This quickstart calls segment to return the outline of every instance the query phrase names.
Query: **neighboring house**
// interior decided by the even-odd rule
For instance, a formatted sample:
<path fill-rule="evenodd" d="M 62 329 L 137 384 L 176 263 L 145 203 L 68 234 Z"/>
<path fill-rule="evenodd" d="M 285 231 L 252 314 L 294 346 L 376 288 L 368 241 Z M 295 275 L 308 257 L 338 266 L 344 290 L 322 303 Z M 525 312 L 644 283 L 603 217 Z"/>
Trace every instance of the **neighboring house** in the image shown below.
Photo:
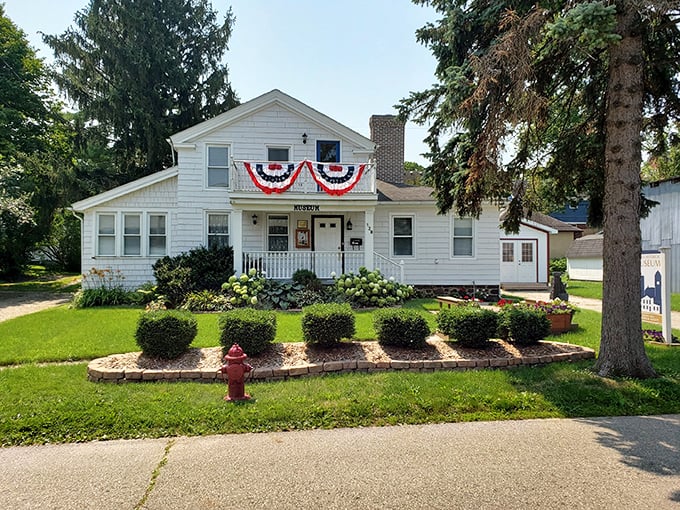
<path fill-rule="evenodd" d="M 670 247 L 671 280 L 670 285 L 672 293 L 680 293 L 680 177 L 654 182 L 642 189 L 645 197 L 660 203 L 652 208 L 648 216 L 642 219 L 640 224 L 643 250 L 657 250 L 664 245 Z"/>
<path fill-rule="evenodd" d="M 588 216 L 589 200 L 580 200 L 577 205 L 566 204 L 562 210 L 552 212 L 548 215 L 553 218 L 581 229 L 583 234 L 589 234 L 596 233 L 598 229 L 588 226 Z"/>
<path fill-rule="evenodd" d="M 533 212 L 530 219 L 525 217 L 520 224 L 520 231 L 516 234 L 506 234 L 501 231 L 500 246 L 501 268 L 501 285 L 508 288 L 530 288 L 547 286 L 550 280 L 549 267 L 550 259 L 564 256 L 566 249 L 581 232 L 579 228 L 562 222 L 544 214 Z"/>
<path fill-rule="evenodd" d="M 577 280 L 598 281 L 602 281 L 603 275 L 603 235 L 600 231 L 599 233 L 588 235 L 575 240 L 567 251 L 567 271 L 570 279 Z"/>
<path fill-rule="evenodd" d="M 500 281 L 498 217 L 491 206 L 477 219 L 437 214 L 431 188 L 404 185 L 404 125 L 390 114 L 370 117 L 371 140 L 280 91 L 274 90 L 170 137 L 170 142 L 178 158 L 175 166 L 73 204 L 73 209 L 83 218 L 83 273 L 92 268 L 120 270 L 131 287 L 153 280 L 152 264 L 163 255 L 175 256 L 198 246 L 231 245 L 234 250 L 234 266 L 237 273 L 253 267 L 265 271 L 267 278 L 289 280 L 297 269 L 310 269 L 323 279 L 366 266 L 407 283 L 443 292 L 457 286 L 497 289 Z"/>

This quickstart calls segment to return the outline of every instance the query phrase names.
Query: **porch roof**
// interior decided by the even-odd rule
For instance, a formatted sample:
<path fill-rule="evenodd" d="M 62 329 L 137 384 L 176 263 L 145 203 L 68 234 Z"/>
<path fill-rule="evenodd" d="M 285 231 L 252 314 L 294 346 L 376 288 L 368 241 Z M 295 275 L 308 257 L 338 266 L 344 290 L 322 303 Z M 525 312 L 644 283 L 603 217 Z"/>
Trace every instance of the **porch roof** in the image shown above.
<path fill-rule="evenodd" d="M 433 188 L 424 186 L 416 186 L 398 183 L 390 183 L 380 180 L 376 180 L 376 186 L 378 193 L 378 202 L 428 202 L 433 203 L 434 199 L 432 195 L 434 190 Z"/>

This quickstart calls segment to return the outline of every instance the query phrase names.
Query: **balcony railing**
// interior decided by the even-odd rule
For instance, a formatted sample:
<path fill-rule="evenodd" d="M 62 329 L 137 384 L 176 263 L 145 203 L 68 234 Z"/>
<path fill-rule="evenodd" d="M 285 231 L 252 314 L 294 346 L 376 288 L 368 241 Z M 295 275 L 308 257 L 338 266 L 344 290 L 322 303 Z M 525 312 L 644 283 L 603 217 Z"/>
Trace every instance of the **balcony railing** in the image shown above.
<path fill-rule="evenodd" d="M 235 160 L 231 168 L 230 185 L 232 191 L 239 192 L 255 192 L 262 193 L 262 190 L 255 185 L 244 165 L 244 162 Z M 319 194 L 326 194 L 316 182 L 306 167 L 303 167 L 300 173 L 295 181 L 284 193 Z M 349 194 L 362 194 L 375 193 L 375 174 L 373 165 L 368 164 L 366 167 L 360 179 L 352 189 L 347 192 Z"/>
<path fill-rule="evenodd" d="M 329 251 L 249 251 L 244 253 L 244 265 L 243 272 L 247 272 L 252 268 L 265 273 L 266 277 L 271 279 L 290 280 L 297 269 L 306 269 L 314 272 L 318 278 L 325 280 L 332 279 L 333 274 L 338 275 L 350 272 L 358 273 L 360 267 L 365 266 L 365 253 L 360 251 L 349 251 L 345 252 Z M 374 266 L 368 269 L 380 269 L 385 278 L 393 277 L 403 283 L 403 265 L 390 260 L 380 255 L 374 253 Z"/>

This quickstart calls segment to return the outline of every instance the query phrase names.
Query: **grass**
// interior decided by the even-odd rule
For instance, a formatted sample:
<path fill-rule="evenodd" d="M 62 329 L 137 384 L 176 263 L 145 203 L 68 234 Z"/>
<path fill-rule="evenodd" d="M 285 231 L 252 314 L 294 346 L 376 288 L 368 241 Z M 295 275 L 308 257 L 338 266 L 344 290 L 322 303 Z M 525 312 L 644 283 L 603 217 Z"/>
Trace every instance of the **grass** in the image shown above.
<path fill-rule="evenodd" d="M 27 268 L 21 278 L 17 281 L 12 282 L 0 281 L 0 291 L 31 292 L 60 292 L 67 293 L 77 291 L 80 287 L 81 274 L 71 274 L 55 273 L 44 266 L 32 265 Z"/>
<path fill-rule="evenodd" d="M 102 384 L 86 381 L 86 361 L 63 365 L 37 365 L 42 361 L 79 360 L 138 349 L 132 338 L 139 310 L 128 308 L 73 310 L 64 306 L 0 323 L 0 364 L 21 364 L 0 370 L 0 444 L 4 446 L 126 438 L 155 437 L 382 425 L 535 418 L 680 413 L 680 349 L 649 345 L 647 351 L 661 377 L 652 380 L 602 379 L 591 372 L 592 361 L 507 370 L 420 373 L 402 372 L 357 373 L 247 384 L 254 401 L 227 405 L 222 399 L 227 389 L 223 384 L 177 383 Z M 579 329 L 553 339 L 599 349 L 600 314 L 584 309 L 574 317 Z M 199 334 L 195 346 L 218 346 L 217 314 L 198 314 Z M 299 340 L 299 314 L 278 313 L 277 341 Z M 357 338 L 373 338 L 371 312 L 361 311 L 356 316 Z M 432 300 L 409 301 L 407 307 L 421 310 L 434 328 L 434 316 L 425 310 L 439 306 Z"/>
<path fill-rule="evenodd" d="M 587 298 L 597 299 L 602 300 L 602 282 L 590 281 L 569 280 L 567 288 L 567 292 L 572 295 Z M 671 310 L 676 311 L 680 311 L 680 293 L 671 293 Z"/>

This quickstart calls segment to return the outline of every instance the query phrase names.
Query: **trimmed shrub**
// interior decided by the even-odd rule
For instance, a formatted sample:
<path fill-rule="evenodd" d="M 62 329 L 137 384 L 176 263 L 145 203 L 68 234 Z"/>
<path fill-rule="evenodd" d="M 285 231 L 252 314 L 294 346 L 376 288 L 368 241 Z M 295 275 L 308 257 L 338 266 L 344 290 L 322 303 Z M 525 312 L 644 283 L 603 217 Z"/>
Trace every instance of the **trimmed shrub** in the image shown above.
<path fill-rule="evenodd" d="M 463 305 L 441 310 L 438 314 L 436 320 L 439 331 L 463 346 L 470 347 L 484 347 L 488 344 L 488 340 L 496 335 L 497 325 L 497 314 L 493 310 L 483 309 L 478 306 L 470 305 Z"/>
<path fill-rule="evenodd" d="M 146 355 L 168 359 L 174 359 L 185 353 L 197 334 L 197 321 L 190 313 L 176 310 L 160 310 L 143 313 L 139 318 L 135 335 L 136 342 Z"/>
<path fill-rule="evenodd" d="M 503 306 L 499 312 L 498 329 L 499 336 L 503 338 L 510 338 L 513 342 L 524 345 L 528 345 L 536 343 L 550 334 L 551 327 L 549 319 L 544 311 L 530 305 Z"/>
<path fill-rule="evenodd" d="M 165 296 L 175 307 L 181 305 L 189 293 L 204 290 L 220 290 L 222 284 L 234 273 L 233 266 L 233 247 L 199 247 L 174 257 L 166 256 L 156 261 L 153 266 L 154 275 L 157 282 L 157 292 Z"/>
<path fill-rule="evenodd" d="M 386 280 L 378 269 L 371 271 L 362 266 L 357 275 L 351 272 L 334 277 L 336 292 L 344 296 L 346 300 L 359 307 L 388 307 L 400 304 L 413 297 L 415 291 L 412 286 L 400 284 L 392 277 Z"/>
<path fill-rule="evenodd" d="M 246 354 L 253 356 L 259 354 L 268 348 L 275 338 L 276 332 L 276 316 L 274 312 L 247 308 L 232 309 L 219 316 L 218 322 L 220 333 L 220 341 L 225 355 L 234 343 L 238 343 Z"/>
<path fill-rule="evenodd" d="M 303 286 L 307 290 L 312 290 L 317 291 L 321 290 L 322 284 L 318 277 L 313 271 L 306 269 L 299 269 L 293 274 L 292 278 L 293 282 Z"/>
<path fill-rule="evenodd" d="M 303 308 L 302 323 L 303 340 L 307 343 L 331 346 L 340 342 L 342 338 L 352 338 L 355 333 L 355 318 L 352 310 L 349 304 L 326 303 L 322 304 L 316 304 Z"/>
<path fill-rule="evenodd" d="M 415 310 L 395 308 L 376 310 L 373 316 L 373 322 L 377 337 L 378 342 L 383 345 L 388 345 L 408 347 L 418 347 L 424 345 L 428 336 L 431 334 L 426 319 Z"/>

